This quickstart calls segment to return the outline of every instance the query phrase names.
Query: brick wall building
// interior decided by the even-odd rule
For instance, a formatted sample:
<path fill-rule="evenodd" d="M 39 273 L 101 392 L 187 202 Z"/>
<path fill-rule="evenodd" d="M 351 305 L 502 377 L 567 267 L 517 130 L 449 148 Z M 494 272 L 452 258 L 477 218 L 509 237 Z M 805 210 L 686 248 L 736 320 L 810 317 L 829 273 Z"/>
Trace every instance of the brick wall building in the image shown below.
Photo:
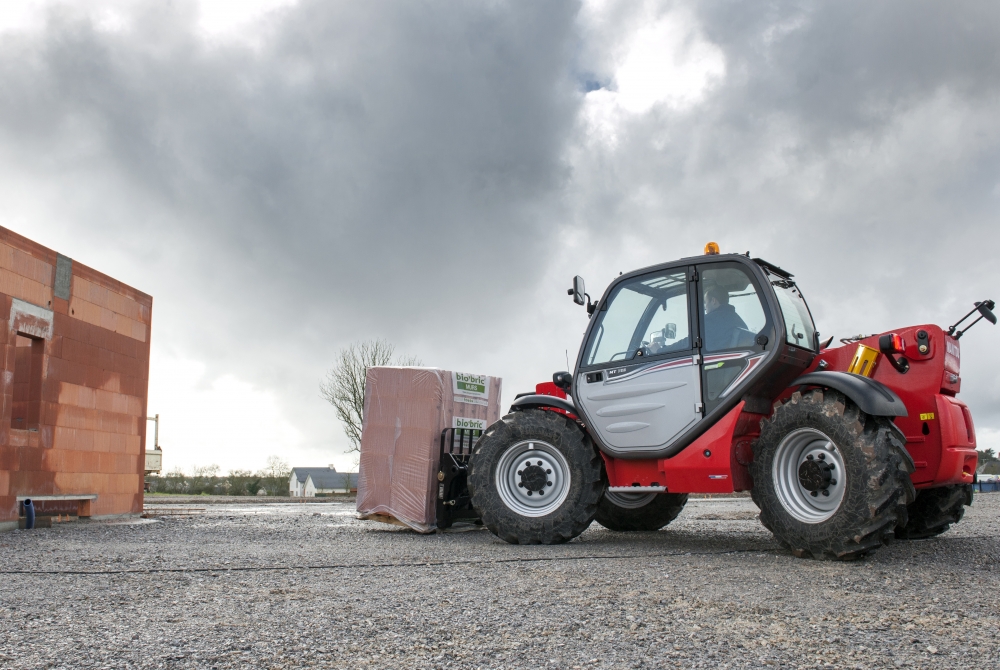
<path fill-rule="evenodd" d="M 39 515 L 54 514 L 106 516 L 141 512 L 143 481 L 152 297 L 1 227 L 0 228 L 0 358 L 0 530 L 16 527 L 22 497 L 32 497 Z"/>

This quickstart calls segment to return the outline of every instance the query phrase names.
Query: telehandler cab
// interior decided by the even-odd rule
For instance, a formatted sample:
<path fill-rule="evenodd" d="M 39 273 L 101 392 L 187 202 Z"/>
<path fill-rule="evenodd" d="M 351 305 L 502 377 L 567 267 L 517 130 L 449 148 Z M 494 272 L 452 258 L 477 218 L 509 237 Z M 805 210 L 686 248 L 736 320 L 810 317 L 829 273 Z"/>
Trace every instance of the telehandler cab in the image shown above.
<path fill-rule="evenodd" d="M 560 372 L 533 393 L 518 396 L 507 415 L 488 428 L 476 444 L 469 463 L 468 484 L 472 504 L 493 533 L 512 544 L 561 543 L 580 535 L 594 520 L 614 531 L 654 531 L 677 517 L 690 494 L 750 491 L 764 525 L 799 558 L 856 559 L 893 538 L 912 539 L 937 535 L 959 520 L 970 503 L 977 458 L 973 422 L 967 406 L 955 397 L 960 389 L 960 322 L 947 330 L 928 324 L 842 340 L 845 346 L 830 347 L 833 338 L 821 342 L 804 298 L 789 271 L 748 255 L 721 254 L 712 242 L 704 255 L 641 269 L 618 277 L 595 304 L 578 276 L 569 292 L 591 317 L 573 372 Z M 992 301 L 983 301 L 971 311 L 996 324 Z"/>

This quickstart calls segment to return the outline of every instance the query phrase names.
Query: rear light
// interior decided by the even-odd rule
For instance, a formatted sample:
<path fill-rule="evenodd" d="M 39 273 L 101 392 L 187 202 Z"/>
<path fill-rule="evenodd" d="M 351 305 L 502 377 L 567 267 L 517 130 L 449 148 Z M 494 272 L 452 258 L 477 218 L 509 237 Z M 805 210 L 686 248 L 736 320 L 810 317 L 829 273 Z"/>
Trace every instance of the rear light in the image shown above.
<path fill-rule="evenodd" d="M 902 354 L 905 348 L 905 344 L 902 337 L 900 335 L 893 333 L 882 335 L 879 339 L 879 347 L 882 352 L 888 354 Z"/>
<path fill-rule="evenodd" d="M 894 354 L 903 354 L 905 347 L 905 343 L 902 337 L 895 333 L 891 333 L 880 336 L 879 341 L 879 349 L 883 353 L 893 366 L 899 373 L 904 374 L 909 370 L 909 363 L 904 357 L 895 358 Z"/>

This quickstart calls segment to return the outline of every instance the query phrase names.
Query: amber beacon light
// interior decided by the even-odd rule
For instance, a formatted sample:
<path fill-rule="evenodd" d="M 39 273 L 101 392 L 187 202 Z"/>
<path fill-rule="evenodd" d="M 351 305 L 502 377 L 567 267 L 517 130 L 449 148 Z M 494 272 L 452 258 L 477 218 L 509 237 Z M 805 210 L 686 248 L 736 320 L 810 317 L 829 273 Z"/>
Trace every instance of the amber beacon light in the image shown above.
<path fill-rule="evenodd" d="M 705 245 L 704 250 L 704 255 L 716 255 L 720 254 L 720 249 L 718 244 L 714 241 L 710 241 Z"/>

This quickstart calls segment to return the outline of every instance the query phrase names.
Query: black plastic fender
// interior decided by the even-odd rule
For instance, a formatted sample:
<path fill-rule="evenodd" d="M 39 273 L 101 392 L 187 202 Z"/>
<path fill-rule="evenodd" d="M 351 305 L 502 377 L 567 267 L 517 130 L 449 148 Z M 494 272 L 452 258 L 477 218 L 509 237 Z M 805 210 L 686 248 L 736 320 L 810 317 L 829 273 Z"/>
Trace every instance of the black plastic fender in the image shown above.
<path fill-rule="evenodd" d="M 826 387 L 842 392 L 855 403 L 862 411 L 871 416 L 904 417 L 908 415 L 905 405 L 895 392 L 883 384 L 867 377 L 851 373 L 838 371 L 818 371 L 805 374 L 797 378 L 790 386 L 817 386 Z"/>
<path fill-rule="evenodd" d="M 527 394 L 519 397 L 515 399 L 511 406 L 511 411 L 518 411 L 531 408 L 542 408 L 549 407 L 566 411 L 578 417 L 577 411 L 572 401 L 554 396 L 539 394 Z"/>

